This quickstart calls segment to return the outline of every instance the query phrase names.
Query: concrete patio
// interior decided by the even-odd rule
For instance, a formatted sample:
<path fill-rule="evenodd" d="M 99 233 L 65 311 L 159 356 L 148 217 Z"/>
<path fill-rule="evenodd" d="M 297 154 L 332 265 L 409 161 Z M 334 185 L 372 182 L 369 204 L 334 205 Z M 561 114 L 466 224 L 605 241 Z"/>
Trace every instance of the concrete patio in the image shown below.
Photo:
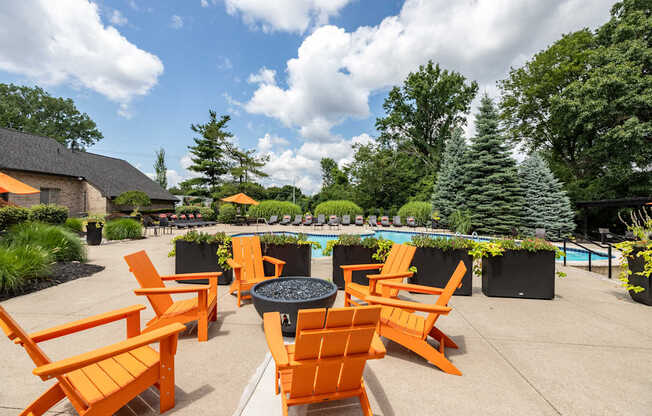
<path fill-rule="evenodd" d="M 460 350 L 448 350 L 448 356 L 463 373 L 462 377 L 447 375 L 399 345 L 387 341 L 387 358 L 368 363 L 365 378 L 374 415 L 649 415 L 652 408 L 652 308 L 632 302 L 615 280 L 574 268 L 557 266 L 569 276 L 557 280 L 556 298 L 552 301 L 488 298 L 481 293 L 479 279 L 475 279 L 473 296 L 452 298 L 453 313 L 439 320 L 439 326 L 461 346 Z M 273 367 L 264 338 L 261 321 L 251 304 L 236 308 L 234 297 L 221 285 L 218 303 L 218 320 L 209 327 L 209 342 L 198 343 L 194 326 L 183 334 L 176 357 L 176 406 L 168 415 L 281 415 L 280 397 L 273 395 Z M 128 271 L 122 256 L 144 248 L 163 275 L 174 272 L 174 258 L 168 258 L 170 235 L 89 247 L 89 262 L 105 266 L 105 270 L 95 275 L 2 302 L 2 306 L 29 332 L 134 304 L 148 305 L 141 318 L 143 323 L 154 314 L 146 300 L 133 294 L 136 282 Z M 15 415 L 50 386 L 30 373 L 34 366 L 24 350 L 3 337 L 0 346 L 2 361 L 0 399 L 0 415 Z M 124 322 L 119 322 L 87 332 L 40 344 L 52 360 L 58 360 L 124 339 Z M 291 415 L 361 415 L 355 400 L 293 408 Z M 158 415 L 158 399 L 154 390 L 145 393 L 120 411 L 119 415 Z M 313 276 L 331 278 L 330 258 L 313 259 Z M 51 414 L 76 414 L 64 400 Z M 408 295 L 413 299 L 428 302 L 428 296 Z M 335 306 L 342 306 L 341 295 Z M 229 231 L 244 229 L 232 227 Z"/>

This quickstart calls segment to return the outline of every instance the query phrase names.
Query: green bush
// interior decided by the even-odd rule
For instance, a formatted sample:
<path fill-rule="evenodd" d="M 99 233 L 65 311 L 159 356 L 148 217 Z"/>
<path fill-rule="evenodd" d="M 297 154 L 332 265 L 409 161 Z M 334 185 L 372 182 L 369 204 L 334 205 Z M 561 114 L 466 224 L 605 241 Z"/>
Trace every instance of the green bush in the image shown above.
<path fill-rule="evenodd" d="M 176 208 L 175 210 L 177 215 L 182 215 L 196 214 L 201 212 L 202 207 L 193 205 L 182 205 L 177 207 Z"/>
<path fill-rule="evenodd" d="M 15 225 L 10 228 L 3 240 L 3 244 L 18 246 L 38 246 L 51 253 L 52 257 L 54 261 L 85 261 L 86 257 L 85 247 L 78 236 L 64 227 L 30 221 Z"/>
<path fill-rule="evenodd" d="M 83 232 L 84 228 L 84 222 L 82 219 L 78 218 L 68 218 L 65 223 L 66 228 L 74 232 L 80 233 Z"/>
<path fill-rule="evenodd" d="M 303 214 L 301 208 L 297 205 L 287 201 L 266 200 L 259 203 L 259 205 L 252 205 L 248 210 L 248 215 L 253 218 L 264 218 L 268 221 L 274 214 L 280 218 L 284 215 L 294 216 Z"/>
<path fill-rule="evenodd" d="M 319 203 L 315 208 L 314 216 L 323 215 L 327 216 L 331 215 L 335 215 L 340 218 L 344 215 L 348 215 L 352 218 L 358 215 L 363 215 L 363 210 L 358 205 L 351 201 L 345 200 L 332 200 Z"/>
<path fill-rule="evenodd" d="M 53 204 L 39 204 L 31 207 L 30 211 L 29 220 L 33 221 L 52 224 L 64 224 L 68 217 L 68 208 L 66 207 Z"/>
<path fill-rule="evenodd" d="M 374 237 L 367 237 L 363 239 L 360 235 L 354 234 L 340 234 L 338 239 L 332 240 L 328 240 L 325 248 L 323 249 L 322 254 L 325 256 L 330 256 L 332 253 L 333 247 L 337 245 L 346 246 L 361 246 L 372 249 L 378 249 L 380 240 Z"/>
<path fill-rule="evenodd" d="M 451 214 L 448 219 L 448 224 L 451 231 L 458 232 L 462 234 L 469 234 L 472 228 L 471 214 L 470 210 L 462 210 L 458 209 Z"/>
<path fill-rule="evenodd" d="M 418 247 L 438 248 L 444 251 L 450 250 L 461 249 L 470 250 L 474 248 L 477 243 L 473 240 L 459 237 L 450 238 L 442 237 L 432 237 L 425 235 L 414 235 L 408 244 Z"/>
<path fill-rule="evenodd" d="M 29 220 L 30 211 L 25 208 L 14 206 L 8 206 L 0 208 L 0 230 L 8 228 L 13 225 Z"/>
<path fill-rule="evenodd" d="M 204 220 L 209 221 L 213 221 L 217 218 L 216 213 L 212 208 L 203 206 L 199 208 L 199 212 Z"/>
<path fill-rule="evenodd" d="M 16 292 L 20 289 L 31 279 L 45 276 L 49 272 L 52 261 L 52 256 L 49 251 L 36 245 L 0 245 L 0 293 L 9 293 Z"/>
<path fill-rule="evenodd" d="M 297 234 L 284 234 L 267 233 L 260 235 L 260 241 L 262 244 L 281 245 L 310 245 L 316 249 L 321 249 L 321 244 L 317 242 L 308 240 L 306 234 L 301 233 Z"/>
<path fill-rule="evenodd" d="M 107 222 L 103 230 L 105 237 L 109 240 L 138 239 L 142 238 L 142 224 L 132 219 L 124 218 L 110 221 Z"/>
<path fill-rule="evenodd" d="M 398 211 L 397 215 L 400 216 L 402 221 L 405 222 L 408 217 L 414 217 L 418 224 L 426 224 L 430 222 L 432 210 L 432 205 L 428 202 L 416 201 L 412 201 L 407 203 L 401 207 Z"/>
<path fill-rule="evenodd" d="M 219 223 L 230 224 L 235 222 L 236 214 L 236 210 L 233 204 L 227 204 L 222 205 L 219 210 L 219 214 L 217 218 Z"/>

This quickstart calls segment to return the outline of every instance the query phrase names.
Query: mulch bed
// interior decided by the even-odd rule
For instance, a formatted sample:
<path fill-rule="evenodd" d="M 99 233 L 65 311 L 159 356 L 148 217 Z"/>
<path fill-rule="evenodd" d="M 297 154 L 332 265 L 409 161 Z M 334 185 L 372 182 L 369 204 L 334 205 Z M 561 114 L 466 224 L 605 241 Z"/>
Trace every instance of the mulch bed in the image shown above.
<path fill-rule="evenodd" d="M 97 265 L 77 262 L 60 262 L 52 265 L 50 276 L 46 278 L 34 279 L 27 283 L 21 290 L 10 293 L 0 293 L 0 301 L 23 295 L 37 291 L 63 283 L 81 278 L 88 277 L 105 269 L 105 267 Z"/>

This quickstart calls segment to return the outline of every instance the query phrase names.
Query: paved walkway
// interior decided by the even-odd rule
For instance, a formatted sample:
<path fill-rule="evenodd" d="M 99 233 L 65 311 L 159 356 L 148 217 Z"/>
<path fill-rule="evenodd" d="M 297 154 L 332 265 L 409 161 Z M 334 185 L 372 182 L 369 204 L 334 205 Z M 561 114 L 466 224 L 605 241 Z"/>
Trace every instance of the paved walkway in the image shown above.
<path fill-rule="evenodd" d="M 458 377 L 444 374 L 401 346 L 388 342 L 386 359 L 369 362 L 365 377 L 372 406 L 376 415 L 635 415 L 649 415 L 652 408 L 652 308 L 632 302 L 614 281 L 578 269 L 563 268 L 569 277 L 557 280 L 557 297 L 552 301 L 488 298 L 480 292 L 480 282 L 476 278 L 473 297 L 453 297 L 451 315 L 440 320 L 441 328 L 462 347 L 458 350 L 449 350 L 448 356 L 465 375 Z M 176 359 L 177 406 L 167 414 L 182 415 L 281 415 L 280 399 L 273 395 L 273 376 L 260 320 L 251 304 L 238 309 L 233 298 L 220 286 L 218 321 L 209 327 L 209 342 L 198 344 L 194 327 L 181 338 Z M 106 266 L 106 270 L 93 276 L 6 301 L 1 303 L 27 331 L 34 331 L 91 315 L 138 303 L 147 304 L 146 300 L 132 294 L 136 285 L 122 258 L 126 254 L 145 248 L 161 273 L 173 273 L 174 258 L 168 258 L 170 235 L 138 241 L 115 243 L 90 248 L 89 262 Z M 0 415 L 15 415 L 49 386 L 32 375 L 33 364 L 23 350 L 6 339 L 0 341 L 1 368 L 0 373 Z M 53 361 L 124 339 L 124 323 L 117 323 L 81 334 L 43 343 L 42 347 Z M 359 408 L 353 400 L 319 405 L 302 406 L 292 410 L 294 415 L 360 415 Z M 119 415 L 157 415 L 158 399 L 154 391 L 148 391 L 120 411 Z M 313 276 L 330 277 L 330 259 L 313 260 Z M 51 414 L 75 414 L 70 406 L 62 401 Z M 142 321 L 153 316 L 149 304 Z M 428 302 L 427 296 L 409 295 L 415 299 Z"/>

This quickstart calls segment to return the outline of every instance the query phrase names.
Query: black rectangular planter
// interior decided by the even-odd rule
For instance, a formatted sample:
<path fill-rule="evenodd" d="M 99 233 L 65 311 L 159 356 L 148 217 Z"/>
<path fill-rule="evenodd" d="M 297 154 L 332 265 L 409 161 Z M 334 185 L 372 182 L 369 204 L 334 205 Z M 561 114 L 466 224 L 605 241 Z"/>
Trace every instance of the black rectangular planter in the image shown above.
<path fill-rule="evenodd" d="M 359 246 L 350 246 L 336 245 L 333 247 L 332 262 L 333 271 L 332 275 L 333 281 L 341 291 L 345 286 L 343 275 L 343 272 L 340 266 L 345 265 L 366 264 L 379 263 L 371 257 L 377 250 Z M 368 280 L 365 275 L 372 274 L 377 274 L 379 270 L 367 270 L 365 271 L 354 271 L 352 275 L 352 281 L 359 284 L 368 285 Z"/>
<path fill-rule="evenodd" d="M 643 250 L 641 249 L 634 249 L 631 254 L 627 259 L 631 273 L 628 277 L 629 283 L 630 285 L 643 287 L 645 290 L 641 292 L 637 293 L 631 290 L 629 292 L 632 299 L 637 302 L 647 305 L 652 306 L 652 290 L 651 279 L 637 273 L 643 272 L 645 264 L 643 257 L 637 257 L 638 252 Z"/>
<path fill-rule="evenodd" d="M 555 253 L 551 251 L 530 252 L 525 250 L 506 250 L 501 256 L 487 257 L 482 258 L 482 291 L 486 296 L 495 297 L 507 297 L 537 299 L 553 299 L 555 291 Z"/>
<path fill-rule="evenodd" d="M 224 272 L 218 279 L 218 285 L 227 285 L 231 283 L 232 279 L 232 270 L 223 271 L 219 264 L 217 254 L 218 246 L 217 242 L 209 244 L 203 243 L 200 244 L 181 240 L 175 241 L 175 249 L 176 253 L 175 260 L 175 274 L 207 272 Z M 179 283 L 200 284 L 208 284 L 208 279 L 202 279 L 198 280 L 178 280 Z"/>
<path fill-rule="evenodd" d="M 461 260 L 468 269 L 462 280 L 462 286 L 455 291 L 453 295 L 463 295 L 468 296 L 472 295 L 472 267 L 473 259 L 467 250 L 462 249 L 448 250 L 445 251 L 439 248 L 423 247 L 417 247 L 411 266 L 417 267 L 417 271 L 410 280 L 411 283 L 432 287 L 444 288 Z"/>
<path fill-rule="evenodd" d="M 268 244 L 262 243 L 262 251 L 263 255 L 273 257 L 285 261 L 286 263 L 283 268 L 281 276 L 296 276 L 311 277 L 311 265 L 312 251 L 310 245 L 290 245 L 292 244 L 282 245 Z M 267 262 L 264 262 L 264 271 L 266 276 L 273 275 L 275 266 Z"/>

